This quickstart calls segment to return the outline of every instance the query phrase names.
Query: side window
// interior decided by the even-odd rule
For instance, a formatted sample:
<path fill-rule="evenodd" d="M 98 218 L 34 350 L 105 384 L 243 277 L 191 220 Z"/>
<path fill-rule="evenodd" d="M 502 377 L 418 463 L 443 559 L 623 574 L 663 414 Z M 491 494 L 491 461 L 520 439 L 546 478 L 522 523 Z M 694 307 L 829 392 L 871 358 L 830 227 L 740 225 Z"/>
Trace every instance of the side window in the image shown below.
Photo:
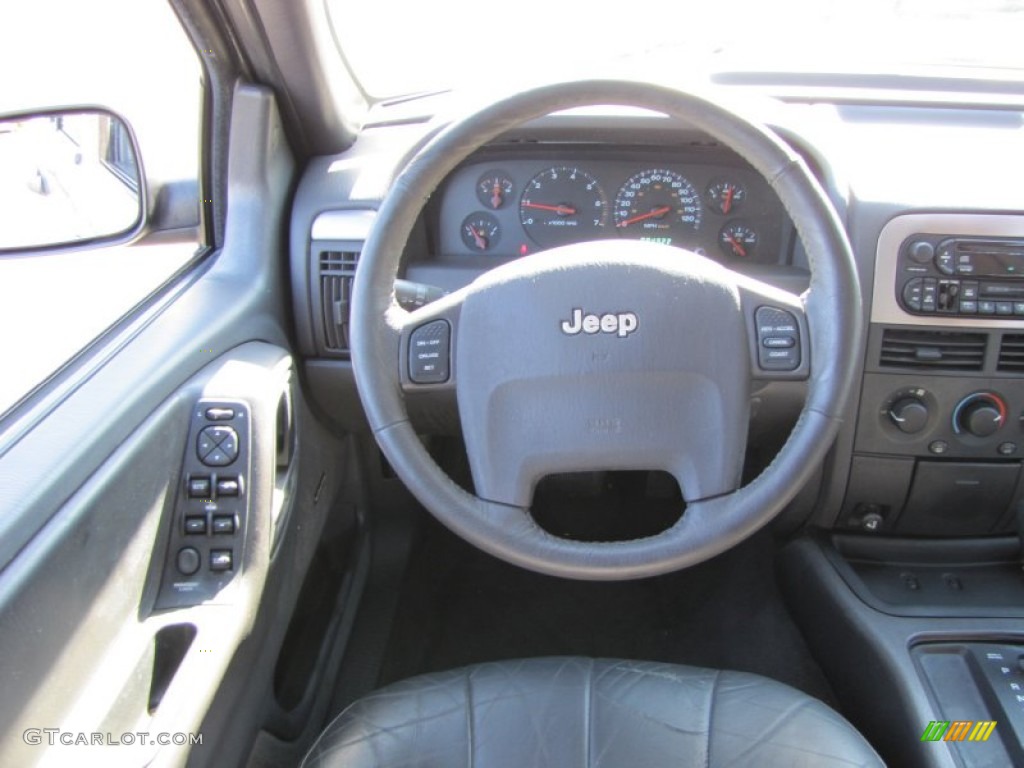
<path fill-rule="evenodd" d="M 198 179 L 201 129 L 202 75 L 198 57 L 167 0 L 35 0 L 31 3 L 6 4 L 0 11 L 0 71 L 5 73 L 0 91 L 0 250 L 0 344 L 0 359 L 5 360 L 0 378 L 0 415 L 7 412 L 192 260 L 200 247 Z M 176 205 L 174 234 L 150 233 L 129 245 L 89 244 L 89 238 L 129 229 L 138 218 L 140 196 L 147 192 L 150 211 Z M 27 246 L 78 240 L 76 247 L 45 250 Z M 138 143 L 138 159 L 132 143 L 133 133 Z"/>

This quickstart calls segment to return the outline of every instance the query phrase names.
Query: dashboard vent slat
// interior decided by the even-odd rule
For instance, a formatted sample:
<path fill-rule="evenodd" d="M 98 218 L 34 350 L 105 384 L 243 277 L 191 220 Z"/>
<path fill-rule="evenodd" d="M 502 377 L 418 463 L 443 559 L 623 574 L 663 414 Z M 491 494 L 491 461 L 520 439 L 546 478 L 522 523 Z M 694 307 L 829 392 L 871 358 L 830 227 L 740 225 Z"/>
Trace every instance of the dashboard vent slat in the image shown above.
<path fill-rule="evenodd" d="M 883 333 L 879 363 L 881 367 L 892 367 L 960 371 L 978 371 L 983 370 L 987 337 L 984 333 L 939 332 L 886 329 Z"/>
<path fill-rule="evenodd" d="M 997 366 L 998 371 L 1024 373 L 1024 334 L 1006 334 L 1002 337 Z"/>
<path fill-rule="evenodd" d="M 319 269 L 321 292 L 321 310 L 324 333 L 324 344 L 326 349 L 337 352 L 347 352 L 349 348 L 349 309 L 352 285 L 360 252 L 322 251 L 319 255 Z"/>

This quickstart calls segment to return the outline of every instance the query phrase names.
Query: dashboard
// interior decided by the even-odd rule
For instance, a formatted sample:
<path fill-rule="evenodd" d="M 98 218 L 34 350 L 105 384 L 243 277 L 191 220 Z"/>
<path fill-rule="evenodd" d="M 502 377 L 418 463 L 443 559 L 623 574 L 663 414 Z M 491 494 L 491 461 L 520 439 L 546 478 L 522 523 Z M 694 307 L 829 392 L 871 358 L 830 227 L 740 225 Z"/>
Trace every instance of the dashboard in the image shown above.
<path fill-rule="evenodd" d="M 586 147 L 565 145 L 525 148 L 478 157 L 455 172 L 443 189 L 436 221 L 438 256 L 460 259 L 505 260 L 577 242 L 611 238 L 647 240 L 684 248 L 728 265 L 789 263 L 792 245 L 792 227 L 775 193 L 761 176 L 735 156 L 717 146 L 671 150 L 637 147 Z"/>

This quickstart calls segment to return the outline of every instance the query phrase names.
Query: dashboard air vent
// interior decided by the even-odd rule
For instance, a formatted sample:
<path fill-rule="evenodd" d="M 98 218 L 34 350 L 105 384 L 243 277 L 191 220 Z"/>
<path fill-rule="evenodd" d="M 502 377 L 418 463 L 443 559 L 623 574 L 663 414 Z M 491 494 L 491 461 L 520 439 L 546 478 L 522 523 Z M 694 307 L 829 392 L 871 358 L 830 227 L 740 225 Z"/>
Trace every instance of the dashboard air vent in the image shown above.
<path fill-rule="evenodd" d="M 329 350 L 339 352 L 347 352 L 349 348 L 349 309 L 352 285 L 359 256 L 359 252 L 322 251 L 319 255 L 319 268 L 321 292 L 321 304 L 325 347 Z"/>
<path fill-rule="evenodd" d="M 1005 334 L 1002 338 L 999 354 L 997 368 L 1000 371 L 1024 373 L 1024 334 Z"/>
<path fill-rule="evenodd" d="M 983 333 L 920 331 L 887 329 L 883 332 L 880 359 L 881 367 L 892 367 L 963 371 L 979 371 L 983 368 L 987 336 Z"/>

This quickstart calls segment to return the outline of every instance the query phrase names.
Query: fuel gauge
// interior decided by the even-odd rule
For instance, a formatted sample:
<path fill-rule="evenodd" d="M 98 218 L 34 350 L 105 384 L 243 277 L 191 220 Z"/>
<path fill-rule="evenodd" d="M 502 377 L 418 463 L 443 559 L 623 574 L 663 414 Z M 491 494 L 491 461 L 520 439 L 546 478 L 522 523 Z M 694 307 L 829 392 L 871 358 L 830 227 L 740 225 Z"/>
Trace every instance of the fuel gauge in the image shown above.
<path fill-rule="evenodd" d="M 486 212 L 479 212 L 470 215 L 463 222 L 461 228 L 461 236 L 464 243 L 472 252 L 484 252 L 494 247 L 500 239 L 500 225 L 495 216 Z"/>
<path fill-rule="evenodd" d="M 726 180 L 722 180 L 712 183 L 707 190 L 707 195 L 711 209 L 722 215 L 731 215 L 744 203 L 746 195 L 745 187 L 738 183 Z"/>
<path fill-rule="evenodd" d="M 759 238 L 757 231 L 748 225 L 740 222 L 731 222 L 721 229 L 719 240 L 721 248 L 724 253 L 732 258 L 747 259 L 751 258 L 756 250 Z"/>

